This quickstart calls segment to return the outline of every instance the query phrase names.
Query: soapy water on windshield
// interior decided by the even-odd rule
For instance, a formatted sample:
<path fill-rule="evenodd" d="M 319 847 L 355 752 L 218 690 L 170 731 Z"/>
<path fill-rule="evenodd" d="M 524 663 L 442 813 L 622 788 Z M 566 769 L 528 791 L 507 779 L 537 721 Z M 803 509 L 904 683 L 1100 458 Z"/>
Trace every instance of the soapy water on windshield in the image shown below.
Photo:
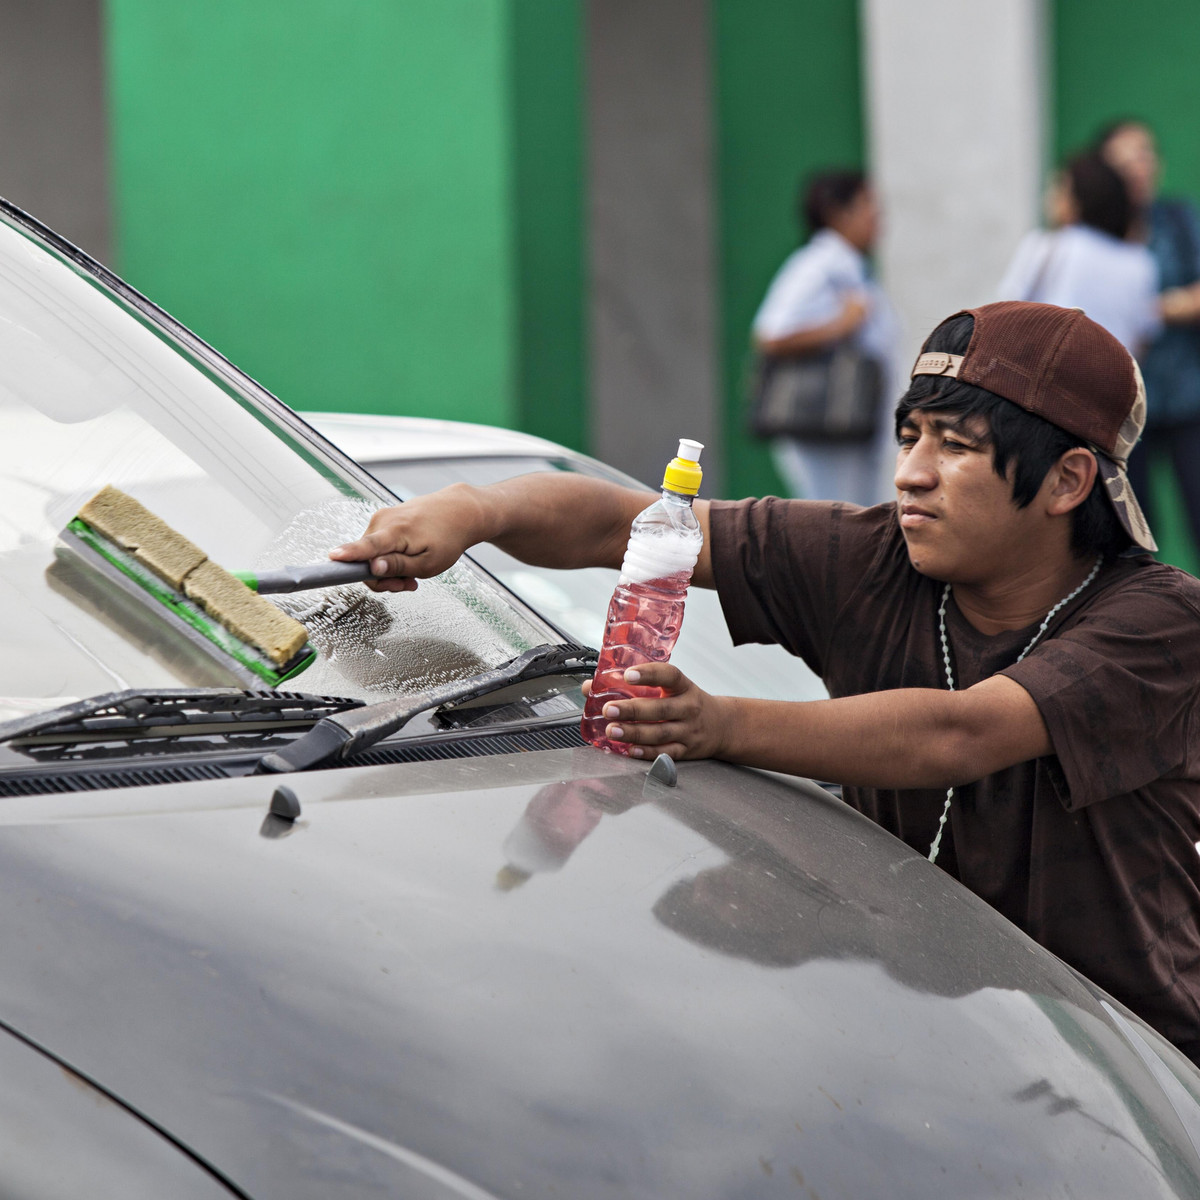
<path fill-rule="evenodd" d="M 371 701 L 390 695 L 412 694 L 470 677 L 503 662 L 544 640 L 491 581 L 465 564 L 457 564 L 438 577 L 421 581 L 415 593 L 375 593 L 361 583 L 273 596 L 269 599 L 305 626 L 319 659 L 289 686 L 313 693 L 349 696 Z M 379 505 L 358 498 L 330 498 L 299 513 L 252 564 L 258 570 L 325 560 L 330 548 L 359 538 Z"/>

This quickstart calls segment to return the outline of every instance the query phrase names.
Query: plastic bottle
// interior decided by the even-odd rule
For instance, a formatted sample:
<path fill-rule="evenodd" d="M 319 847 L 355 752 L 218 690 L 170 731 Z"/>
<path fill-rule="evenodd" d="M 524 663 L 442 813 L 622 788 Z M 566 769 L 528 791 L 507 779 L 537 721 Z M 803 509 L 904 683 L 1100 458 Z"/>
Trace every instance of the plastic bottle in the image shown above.
<path fill-rule="evenodd" d="M 665 469 L 661 498 L 643 511 L 633 522 L 621 573 L 609 607 L 602 650 L 581 724 L 582 737 L 592 745 L 628 756 L 629 745 L 608 740 L 604 731 L 613 719 L 602 716 L 605 704 L 631 697 L 657 697 L 663 694 L 662 688 L 627 684 L 622 676 L 627 668 L 647 662 L 668 661 L 681 628 L 687 588 L 702 545 L 702 534 L 691 504 L 702 480 L 698 459 L 703 446 L 696 441 L 680 440 L 677 457 Z"/>

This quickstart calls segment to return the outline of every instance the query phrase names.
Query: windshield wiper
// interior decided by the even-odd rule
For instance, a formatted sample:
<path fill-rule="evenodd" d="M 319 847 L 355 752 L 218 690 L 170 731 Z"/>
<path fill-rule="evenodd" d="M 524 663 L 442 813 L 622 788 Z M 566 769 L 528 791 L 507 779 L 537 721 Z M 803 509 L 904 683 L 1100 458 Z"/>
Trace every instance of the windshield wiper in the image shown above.
<path fill-rule="evenodd" d="M 364 705 L 357 699 L 271 691 L 253 691 L 230 688 L 195 689 L 131 689 L 103 694 L 0 724 L 0 741 L 24 746 L 101 741 L 176 737 L 199 732 L 212 734 L 247 733 L 263 730 L 282 731 L 292 728 L 307 727 L 335 713 Z"/>
<path fill-rule="evenodd" d="M 599 658 L 596 650 L 572 644 L 546 644 L 534 648 L 497 667 L 456 682 L 351 711 L 327 716 L 287 747 L 264 755 L 255 769 L 256 774 L 302 771 L 342 760 L 369 747 L 403 727 L 410 720 L 421 713 L 446 705 L 475 699 L 517 683 L 549 675 L 593 671 Z"/>

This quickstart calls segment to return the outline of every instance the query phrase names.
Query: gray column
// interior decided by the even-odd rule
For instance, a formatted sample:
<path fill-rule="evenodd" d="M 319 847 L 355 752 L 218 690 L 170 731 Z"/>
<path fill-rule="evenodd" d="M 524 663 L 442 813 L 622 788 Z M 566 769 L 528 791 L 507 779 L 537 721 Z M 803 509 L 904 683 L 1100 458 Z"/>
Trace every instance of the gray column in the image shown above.
<path fill-rule="evenodd" d="M 703 0 L 589 0 L 586 6 L 588 187 L 590 435 L 594 453 L 656 488 L 680 436 L 704 441 L 705 494 L 718 494 L 721 464 L 714 304 L 715 261 L 708 3 Z"/>
<path fill-rule="evenodd" d="M 110 259 L 110 226 L 107 165 L 107 116 L 104 91 L 101 0 L 5 0 L 0 15 L 0 193 L 104 263 Z"/>
<path fill-rule="evenodd" d="M 1045 88 L 1043 64 L 1044 14 L 1041 0 L 862 0 L 871 168 L 884 205 L 885 226 L 879 254 L 880 275 L 904 323 L 906 361 L 936 323 L 958 309 L 994 299 L 993 292 L 1020 237 L 1039 221 Z"/>

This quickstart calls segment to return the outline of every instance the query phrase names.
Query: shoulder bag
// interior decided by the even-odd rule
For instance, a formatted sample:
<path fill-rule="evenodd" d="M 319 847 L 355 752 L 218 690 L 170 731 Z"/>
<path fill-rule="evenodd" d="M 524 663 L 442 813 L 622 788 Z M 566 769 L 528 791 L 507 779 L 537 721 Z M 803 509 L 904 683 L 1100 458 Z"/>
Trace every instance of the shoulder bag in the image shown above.
<path fill-rule="evenodd" d="M 758 356 L 753 366 L 749 390 L 749 429 L 758 438 L 792 438 L 805 441 L 858 442 L 870 440 L 877 428 L 884 375 L 881 361 L 861 350 L 850 338 L 825 351 L 805 356 Z"/>

